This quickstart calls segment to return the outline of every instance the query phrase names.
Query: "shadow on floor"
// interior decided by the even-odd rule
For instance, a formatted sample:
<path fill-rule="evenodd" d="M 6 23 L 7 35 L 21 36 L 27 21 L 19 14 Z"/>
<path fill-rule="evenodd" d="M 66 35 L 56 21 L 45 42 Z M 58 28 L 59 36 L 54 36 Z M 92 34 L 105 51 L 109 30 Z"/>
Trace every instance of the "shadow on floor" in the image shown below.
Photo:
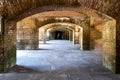
<path fill-rule="evenodd" d="M 12 67 L 8 72 L 17 73 L 43 73 L 41 71 L 35 70 L 24 66 L 16 65 Z"/>
<path fill-rule="evenodd" d="M 51 50 L 53 49 L 49 49 L 40 48 L 38 49 L 35 50 Z"/>

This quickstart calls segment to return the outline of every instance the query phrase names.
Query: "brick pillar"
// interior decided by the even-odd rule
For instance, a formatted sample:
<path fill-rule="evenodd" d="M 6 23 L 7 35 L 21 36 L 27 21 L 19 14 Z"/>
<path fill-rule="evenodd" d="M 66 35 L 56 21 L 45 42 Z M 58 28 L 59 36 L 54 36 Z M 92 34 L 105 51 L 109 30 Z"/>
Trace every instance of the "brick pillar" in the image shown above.
<path fill-rule="evenodd" d="M 76 27 L 75 29 L 74 36 L 74 44 L 79 44 L 79 33 L 80 29 Z"/>
<path fill-rule="evenodd" d="M 74 35 L 74 44 L 79 44 L 79 32 L 76 32 L 75 30 Z"/>
<path fill-rule="evenodd" d="M 82 40 L 83 36 L 83 29 L 81 28 L 79 32 L 79 38 L 80 50 L 83 50 L 83 38 Z"/>
<path fill-rule="evenodd" d="M 38 40 L 38 34 L 39 32 L 37 28 L 24 28 L 20 27 L 22 28 L 20 29 L 21 28 L 17 29 L 17 49 L 22 50 L 31 50 L 32 49 L 33 50 L 38 49 L 38 43 L 39 45 Z"/>
<path fill-rule="evenodd" d="M 72 41 L 73 41 L 73 31 L 69 31 L 69 40 Z"/>
<path fill-rule="evenodd" d="M 69 40 L 69 31 L 68 30 L 64 30 L 64 35 L 63 39 L 68 40 Z"/>
<path fill-rule="evenodd" d="M 88 26 L 83 26 L 83 50 L 90 50 L 90 25 L 86 25 Z M 89 23 L 88 22 L 88 24 L 89 24 Z"/>
<path fill-rule="evenodd" d="M 116 53 L 116 35 L 115 37 L 116 33 L 116 21 L 114 20 L 112 20 L 104 23 L 103 34 L 103 65 L 107 68 L 111 70 L 112 72 L 116 72 L 116 63 L 117 65 L 116 56 L 117 56 Z"/>
<path fill-rule="evenodd" d="M 46 30 L 44 28 L 40 28 L 39 31 L 39 41 L 44 44 L 46 43 Z"/>
<path fill-rule="evenodd" d="M 4 64 L 5 60 L 4 49 L 4 36 L 0 34 L 0 72 L 4 72 Z"/>
<path fill-rule="evenodd" d="M 90 41 L 90 19 L 91 18 L 87 17 L 83 20 L 78 19 L 76 23 L 77 24 L 83 28 L 83 32 L 82 35 L 83 33 L 82 42 L 82 50 L 90 50 L 91 49 L 90 44 L 91 46 Z"/>
<path fill-rule="evenodd" d="M 16 64 L 16 22 L 12 21 L 5 21 L 5 23 L 3 27 L 5 28 L 3 29 L 4 33 L 1 35 L 0 36 L 0 72 L 5 72 L 10 68 Z"/>
<path fill-rule="evenodd" d="M 118 20 L 117 18 L 117 24 L 116 28 L 117 27 L 116 32 L 117 36 L 116 34 L 116 73 L 120 73 L 120 17 L 119 19 L 117 15 Z"/>
<path fill-rule="evenodd" d="M 27 18 L 22 20 L 18 22 L 17 23 L 17 49 L 22 50 L 33 50 L 38 49 L 38 45 L 39 43 L 38 38 L 39 30 L 36 25 L 35 22 L 35 21 L 36 20 Z"/>
<path fill-rule="evenodd" d="M 44 31 L 43 38 L 43 43 L 46 44 L 46 31 Z"/>
<path fill-rule="evenodd" d="M 2 21 L 4 21 L 3 17 L 0 17 L 1 24 L 0 25 L 1 25 L 0 30 L 0 72 L 4 72 L 4 66 L 5 60 L 4 47 L 4 36 L 3 33 L 4 29 L 3 25 L 4 27 L 4 22 Z"/>

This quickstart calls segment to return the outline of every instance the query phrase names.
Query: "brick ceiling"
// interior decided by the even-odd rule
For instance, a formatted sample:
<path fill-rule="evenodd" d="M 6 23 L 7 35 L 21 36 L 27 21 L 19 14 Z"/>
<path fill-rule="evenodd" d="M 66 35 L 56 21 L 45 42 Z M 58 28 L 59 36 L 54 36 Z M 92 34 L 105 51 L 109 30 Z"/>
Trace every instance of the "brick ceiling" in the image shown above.
<path fill-rule="evenodd" d="M 103 12 L 109 15 L 115 17 L 111 14 L 120 15 L 119 13 L 120 11 L 120 0 L 0 0 L 0 14 L 3 15 L 8 18 L 8 17 L 10 18 L 21 14 L 28 10 L 32 9 L 45 5 L 51 5 L 64 6 L 62 5 L 67 6 L 72 6 L 74 7 L 79 6 L 83 6 L 88 8 L 95 9 L 99 11 Z"/>

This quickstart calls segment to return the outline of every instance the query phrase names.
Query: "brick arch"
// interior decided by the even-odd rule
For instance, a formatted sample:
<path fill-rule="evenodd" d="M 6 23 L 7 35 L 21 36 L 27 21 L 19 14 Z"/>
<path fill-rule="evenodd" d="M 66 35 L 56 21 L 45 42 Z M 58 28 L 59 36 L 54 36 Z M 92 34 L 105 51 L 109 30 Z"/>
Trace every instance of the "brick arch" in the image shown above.
<path fill-rule="evenodd" d="M 54 27 L 45 28 L 45 32 L 46 31 L 53 28 L 57 28 L 66 29 L 70 31 L 74 31 L 74 29 L 70 27 L 66 26 L 68 27 L 63 27 L 61 24 L 61 27 L 54 26 Z"/>
<path fill-rule="evenodd" d="M 64 20 L 66 19 L 60 20 L 60 18 L 64 18 L 64 16 L 54 16 L 54 17 L 49 16 L 46 18 L 47 17 L 43 18 L 45 17 L 39 17 L 43 20 L 42 21 L 38 19 L 40 18 L 35 18 L 36 24 L 39 29 L 41 27 L 48 24 L 61 23 L 67 23 L 71 25 L 72 25 L 72 24 L 77 26 L 77 25 L 81 27 L 82 28 L 84 26 L 89 26 L 90 29 L 90 18 L 88 17 L 80 18 L 82 17 L 66 17 L 65 15 L 65 17 L 70 19 L 68 20 Z M 59 20 L 56 19 L 57 17 L 58 19 Z"/>
<path fill-rule="evenodd" d="M 49 11 L 61 10 L 65 9 L 71 11 L 76 11 L 74 10 L 81 12 L 79 11 L 83 11 L 81 10 L 85 11 L 81 13 L 90 14 L 88 15 L 89 17 L 93 16 L 95 16 L 91 14 L 95 11 L 93 9 L 92 11 L 86 8 L 82 9 L 82 7 L 73 7 L 69 6 L 71 7 L 61 6 L 57 6 L 51 5 L 53 6 L 42 6 L 36 9 L 35 10 L 36 6 L 34 9 L 27 10 L 30 8 L 26 8 L 26 10 L 18 11 L 18 12 L 15 16 L 14 12 L 13 15 L 7 15 L 9 16 L 8 18 L 8 22 L 6 22 L 5 28 L 4 30 L 5 38 L 3 34 L 1 37 L 0 37 L 2 41 L 6 42 L 8 44 L 1 44 L 5 46 L 1 48 L 0 50 L 4 50 L 2 51 L 3 57 L 6 53 L 7 55 L 7 56 L 0 58 L 2 59 L 0 63 L 1 63 L 0 66 L 2 66 L 1 71 L 1 72 L 6 70 L 7 69 L 11 67 L 12 63 L 12 61 L 11 61 L 13 57 L 12 58 L 10 54 L 13 54 L 11 53 L 10 53 L 12 49 L 6 47 L 9 45 L 10 41 L 11 40 L 11 42 L 13 43 L 12 45 L 10 44 L 12 48 L 14 43 L 15 44 L 13 41 L 12 41 L 15 37 L 15 36 L 16 35 L 12 34 L 16 32 L 11 33 L 12 35 L 12 36 L 7 33 L 9 33 L 13 30 L 14 32 L 13 26 L 16 26 L 12 23 L 14 22 L 9 22 L 9 19 L 18 21 L 24 18 L 33 14 L 38 13 Z M 103 61 L 105 66 L 114 72 L 116 72 L 116 66 L 118 69 L 120 65 L 117 62 L 118 61 L 119 62 L 119 55 L 116 59 L 116 36 L 115 37 L 116 33 L 115 34 L 116 25 L 115 27 L 116 23 L 115 20 L 112 20 L 107 18 L 105 23 L 104 28 L 103 36 L 104 40 L 104 47 L 103 45 L 104 49 L 104 59 Z M 105 13 L 109 14 L 112 16 L 114 16 L 110 13 L 111 12 L 107 13 L 107 11 L 111 8 L 108 8 L 107 9 Z M 106 18 L 105 16 L 102 16 L 102 18 Z M 4 60 L 8 61 L 6 62 L 2 61 Z M 3 63 L 5 66 L 5 67 L 2 65 Z M 100 16 L 103 14 L 99 14 Z M 10 27 L 8 30 L 8 26 Z M 10 40 L 7 40 L 8 39 L 9 39 L 10 37 Z M 101 12 L 104 12 L 104 9 L 103 11 Z M 85 27 L 84 31 L 86 29 Z M 119 32 L 119 30 L 116 31 Z M 119 40 L 119 39 L 117 40 L 118 42 Z M 85 0 L 87 1 L 89 0 Z M 105 6 L 105 4 L 103 5 Z M 105 9 L 106 9 L 106 8 L 103 8 Z M 98 8 L 97 10 L 99 10 Z M 87 23 L 86 25 L 88 25 Z M 11 38 L 13 38 L 12 40 Z M 88 39 L 87 37 L 86 39 Z M 119 52 L 118 50 L 117 52 Z M 115 60 L 117 59 L 117 61 Z M 15 62 L 14 60 L 13 62 Z M 114 9 L 113 10 L 114 12 Z M 31 12 L 32 11 L 34 12 Z M 6 36 L 7 35 L 9 36 Z M 120 73 L 120 70 L 119 71 Z"/>
<path fill-rule="evenodd" d="M 98 11 L 100 11 L 104 13 L 106 13 L 112 16 L 113 17 L 114 15 L 113 14 L 119 15 L 119 7 L 120 1 L 118 0 L 46 0 L 48 1 L 44 0 L 23 0 L 25 1 L 21 0 L 23 1 L 19 0 L 18 1 L 10 0 L 4 0 L 6 1 L 1 1 L 0 8 L 1 9 L 0 12 L 2 15 L 11 17 L 11 18 L 15 16 L 15 15 L 17 16 L 22 13 L 29 10 L 34 9 L 38 7 L 40 7 L 50 5 L 56 6 L 57 5 L 58 7 L 63 6 L 78 7 L 80 6 L 89 8 L 94 9 Z M 109 4 L 111 6 L 105 6 Z M 2 4 L 3 3 L 5 4 Z M 24 5 L 26 6 L 23 6 Z"/>
<path fill-rule="evenodd" d="M 110 57 L 114 55 L 110 55 L 113 54 L 115 54 L 116 56 L 115 47 L 115 40 L 116 42 L 115 38 L 116 40 L 115 36 L 114 36 L 115 34 L 114 32 L 115 32 L 116 25 L 116 21 L 112 18 L 106 15 L 101 13 L 94 10 L 88 9 L 87 8 L 81 9 L 81 7 L 73 8 L 71 10 L 71 7 L 67 7 L 66 9 L 69 11 L 75 11 L 75 10 L 79 11 L 79 10 L 83 12 L 79 12 L 84 14 L 88 16 L 86 17 L 89 18 L 89 23 L 91 23 L 91 21 L 94 25 L 89 24 L 89 26 L 95 27 L 94 26 L 96 25 L 103 24 L 104 27 L 103 32 L 104 46 L 103 44 L 104 49 L 105 50 L 103 50 L 105 54 L 103 62 L 105 66 L 114 72 L 115 72 L 115 66 L 111 65 L 113 64 L 115 64 L 112 60 L 112 64 L 111 64 L 111 60 Z M 94 24 L 94 20 L 92 22 L 91 18 L 96 18 L 96 17 L 101 19 L 104 21 L 101 22 L 100 20 L 100 24 L 98 21 L 99 24 L 95 24 L 97 23 Z M 57 8 L 61 8 L 61 9 L 54 9 L 54 10 L 51 8 L 52 9 L 47 11 L 51 11 L 60 10 L 58 11 L 62 10 L 61 11 L 65 9 L 64 7 L 55 7 Z M 19 19 L 23 17 L 20 16 L 24 15 L 23 16 L 26 17 L 25 15 L 28 15 L 26 14 L 27 13 L 23 14 L 16 18 L 16 19 L 21 20 Z M 113 36 L 115 37 L 113 37 L 110 41 L 107 35 L 109 35 L 110 38 L 110 35 Z M 49 6 L 45 6 L 40 8 L 43 8 L 43 12 L 44 12 L 47 10 L 44 11 L 44 7 L 47 8 L 51 7 Z M 90 35 L 87 39 L 86 37 L 85 40 L 89 40 L 90 39 Z M 112 51 L 109 50 L 109 51 L 106 49 L 111 48 Z M 114 43 L 114 46 L 109 47 L 107 46 L 113 45 Z M 79 23 L 79 20 L 76 24 L 78 23 L 79 25 L 82 23 Z M 110 56 L 107 60 L 106 57 L 108 56 Z M 108 25 L 112 23 L 113 23 L 112 25 Z M 86 29 L 86 27 L 84 27 L 85 29 L 82 30 L 85 30 Z M 115 55 L 113 59 L 114 61 L 115 57 Z M 111 44 L 111 41 L 112 40 L 113 41 Z M 89 28 L 87 28 L 87 29 L 91 29 Z M 113 33 L 111 33 L 112 30 Z M 110 67 L 108 67 L 109 64 Z M 107 30 L 110 29 L 109 31 Z M 37 11 L 39 11 L 38 9 Z M 86 25 L 88 25 L 87 23 Z M 87 43 L 86 45 L 88 45 Z M 111 27 L 112 26 L 114 27 Z"/>
<path fill-rule="evenodd" d="M 11 19 L 18 21 L 27 17 L 38 14 L 38 15 L 42 14 L 46 14 L 44 13 L 48 12 L 63 11 L 70 11 L 70 13 L 66 15 L 62 15 L 63 16 L 72 17 L 77 16 L 81 17 L 90 16 L 99 16 L 100 12 L 99 15 L 96 10 L 91 9 L 83 7 L 79 6 L 81 7 L 76 7 L 64 6 L 50 5 L 49 6 L 45 6 L 37 7 L 33 9 L 27 10 L 24 12 L 20 14 L 10 18 Z M 56 14 L 52 15 L 50 16 L 53 16 L 58 15 Z M 77 15 L 71 15 L 71 13 L 75 14 Z M 59 16 L 61 16 L 61 14 L 58 13 Z M 51 15 L 47 15 L 45 16 L 49 16 Z M 78 15 L 79 14 L 81 15 Z"/>
<path fill-rule="evenodd" d="M 88 43 L 89 44 L 89 42 L 85 40 L 83 40 L 83 36 L 84 36 L 83 32 L 83 28 L 80 26 L 76 24 L 63 22 L 59 22 L 55 23 L 47 24 L 41 27 L 40 28 L 44 27 L 45 31 L 48 29 L 56 27 L 57 29 L 57 26 L 62 26 L 62 28 L 66 28 L 72 31 L 73 35 L 72 33 L 73 37 L 72 38 L 74 44 L 78 44 L 79 42 L 80 46 L 80 50 L 86 50 L 88 49 L 86 47 L 91 45 L 84 45 L 83 43 Z M 76 31 L 79 35 L 79 36 L 76 35 Z M 90 48 L 91 47 L 88 48 L 89 50 Z M 87 37 L 87 36 L 86 35 L 86 37 Z"/>
<path fill-rule="evenodd" d="M 63 25 L 59 26 L 53 26 L 53 28 L 51 24 L 51 27 L 47 28 L 45 28 L 45 31 L 47 40 L 51 40 L 57 38 L 57 36 L 56 38 L 54 34 L 52 35 L 51 32 L 59 31 L 59 30 L 63 32 L 64 34 L 64 36 L 61 36 L 61 40 L 62 39 L 68 40 L 73 42 L 71 43 L 74 43 L 74 31 L 75 33 L 74 29 L 69 26 L 61 26 Z M 51 35 L 47 35 L 47 33 L 50 33 Z M 67 34 L 66 35 L 66 33 L 67 33 Z M 80 45 L 81 45 L 81 44 L 80 43 Z"/>
<path fill-rule="evenodd" d="M 58 22 L 57 23 L 53 23 L 47 24 L 43 26 L 41 26 L 45 28 L 45 30 L 46 30 L 50 28 L 52 28 L 58 26 L 62 26 L 62 29 L 64 27 L 65 28 L 69 28 L 71 30 L 75 30 L 75 26 L 79 26 L 71 23 L 67 23 L 63 22 L 64 23 L 60 22 L 62 23 Z M 80 25 L 79 27 L 81 28 Z M 40 27 L 40 28 L 41 28 L 42 27 Z"/>
<path fill-rule="evenodd" d="M 72 17 L 65 17 L 68 18 L 68 20 L 65 20 L 66 19 L 60 20 L 60 18 L 64 18 L 64 17 L 58 17 L 57 15 L 56 17 L 48 17 L 48 18 L 44 19 L 44 17 L 42 18 L 42 22 L 38 20 L 37 18 L 35 18 L 36 23 L 39 29 L 40 27 L 42 27 L 48 24 L 54 25 L 53 24 L 58 23 L 59 25 L 60 23 L 68 23 L 68 25 L 70 26 L 70 25 L 75 25 L 75 26 L 78 26 L 78 22 L 80 20 L 82 21 L 81 19 L 77 19 L 75 20 L 75 18 L 72 18 Z M 79 24 L 80 28 L 82 28 L 82 26 L 83 24 Z M 61 25 L 67 25 L 67 24 L 61 24 Z M 58 18 L 58 20 L 55 19 Z M 83 22 L 84 22 L 84 21 Z M 89 22 L 88 22 L 89 23 Z"/>
<path fill-rule="evenodd" d="M 57 23 L 60 24 L 58 23 L 63 23 L 63 22 L 71 25 L 75 24 L 73 25 L 77 24 L 76 25 L 81 27 L 83 30 L 83 36 L 84 34 L 83 39 L 83 43 L 82 41 L 83 45 L 82 44 L 83 48 L 80 50 L 90 50 L 91 49 L 90 46 L 90 18 L 89 17 L 85 17 L 84 20 L 82 17 L 82 20 L 80 16 L 80 19 L 78 16 L 76 20 L 76 17 L 72 18 L 73 17 L 66 17 L 70 19 L 66 21 L 67 20 L 61 20 L 63 21 L 59 20 L 56 20 L 55 18 L 57 17 L 51 17 L 45 18 L 47 17 L 43 18 L 45 17 L 42 18 L 42 22 L 40 22 L 41 20 L 39 22 L 38 18 L 39 19 L 39 17 L 37 18 L 34 18 L 31 20 L 35 20 L 36 24 L 38 27 L 36 28 L 38 28 L 45 25 L 50 24 Z M 58 16 L 60 17 L 57 16 L 58 19 L 60 18 L 64 18 L 62 17 Z M 30 19 L 32 18 L 31 16 Z"/>
<path fill-rule="evenodd" d="M 70 20 L 69 21 L 65 21 L 64 23 L 71 24 L 75 24 L 79 26 L 83 29 L 83 36 L 84 34 L 83 38 L 83 42 L 81 43 L 83 43 L 82 47 L 84 47 L 80 50 L 91 50 L 91 48 L 90 44 L 91 46 L 90 42 L 91 38 L 90 40 L 90 18 L 88 17 L 84 17 L 86 18 L 82 19 L 78 17 L 76 18 L 78 19 L 74 18 L 70 18 Z M 38 24 L 37 23 L 38 27 L 43 26 L 47 24 L 58 23 L 63 23 L 63 21 L 56 21 L 54 18 L 56 17 L 51 17 L 53 18 L 48 18 L 46 23 L 45 21 L 44 23 L 44 19 L 42 25 Z M 38 21 L 37 21 L 38 23 L 40 22 Z M 46 20 L 46 19 L 45 18 L 45 20 Z M 52 19 L 52 20 L 51 21 L 51 19 Z M 71 21 L 71 19 L 72 19 L 72 20 Z"/>
<path fill-rule="evenodd" d="M 103 0 L 102 1 L 98 0 L 80 0 L 82 1 L 78 0 L 51 0 L 53 1 L 49 0 L 45 1 L 44 0 L 38 1 L 40 0 L 30 0 L 32 1 L 28 0 L 23 1 L 17 0 L 19 1 L 13 1 L 7 0 L 3 2 L 5 4 L 2 5 L 1 3 L 1 6 L 4 7 L 2 8 L 7 10 L 3 10 L 5 14 L 6 13 L 10 18 L 10 16 L 13 17 L 15 15 L 21 14 L 23 12 L 32 8 L 33 9 L 38 7 L 50 5 L 54 6 L 58 5 L 58 7 L 62 6 L 66 7 L 65 6 L 75 7 L 84 6 L 85 7 L 97 9 L 97 8 L 101 7 L 101 5 L 103 2 Z M 17 11 L 16 9 L 17 7 Z M 95 4 L 97 5 L 94 5 Z M 23 6 L 24 5 L 26 6 Z"/>

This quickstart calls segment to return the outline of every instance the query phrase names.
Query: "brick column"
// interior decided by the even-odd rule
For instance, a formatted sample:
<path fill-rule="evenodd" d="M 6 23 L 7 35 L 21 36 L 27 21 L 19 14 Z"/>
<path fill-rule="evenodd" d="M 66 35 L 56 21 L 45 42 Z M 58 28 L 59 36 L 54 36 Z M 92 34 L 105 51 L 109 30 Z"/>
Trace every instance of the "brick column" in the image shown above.
<path fill-rule="evenodd" d="M 118 20 L 117 18 L 117 24 L 116 28 L 117 27 L 116 32 L 117 36 L 116 34 L 116 73 L 120 73 L 120 17 L 119 19 L 117 15 Z"/>
<path fill-rule="evenodd" d="M 4 64 L 5 60 L 4 51 L 4 37 L 3 39 L 4 36 L 0 34 L 0 72 L 4 72 Z"/>
<path fill-rule="evenodd" d="M 46 31 L 44 31 L 43 38 L 43 43 L 46 44 Z"/>
<path fill-rule="evenodd" d="M 82 44 L 83 40 L 82 37 L 83 39 L 83 29 L 80 29 L 79 34 L 79 38 L 80 50 L 83 50 L 83 42 Z"/>
<path fill-rule="evenodd" d="M 38 40 L 39 35 L 38 37 L 39 33 L 39 30 L 36 25 L 35 22 L 35 20 L 31 19 L 27 19 L 27 18 L 23 20 L 18 22 L 17 25 L 17 49 L 22 50 L 33 50 L 38 49 L 38 48 L 39 40 L 38 42 L 39 38 Z"/>
<path fill-rule="evenodd" d="M 83 28 L 83 32 L 82 43 L 82 50 L 90 50 L 91 49 L 90 44 L 90 18 L 88 17 L 87 16 L 84 20 L 78 19 L 76 23 L 77 24 Z"/>
<path fill-rule="evenodd" d="M 18 35 L 17 40 L 17 49 L 22 50 L 20 49 L 25 50 L 32 50 L 30 49 L 34 50 L 38 48 L 38 43 L 39 45 L 38 40 L 38 33 L 39 33 L 37 28 L 21 28 L 23 29 L 18 29 L 17 32 L 17 37 Z"/>
<path fill-rule="evenodd" d="M 73 41 L 73 31 L 69 31 L 69 40 L 72 41 Z"/>
<path fill-rule="evenodd" d="M 74 44 L 79 44 L 79 33 L 80 29 L 76 27 L 75 29 L 74 36 Z"/>
<path fill-rule="evenodd" d="M 3 27 L 5 28 L 3 29 L 4 33 L 1 35 L 0 36 L 0 72 L 5 72 L 10 68 L 16 64 L 16 22 L 12 21 L 5 21 L 5 23 Z"/>
<path fill-rule="evenodd" d="M 5 60 L 4 47 L 4 34 L 3 36 L 4 26 L 3 28 L 4 24 L 3 20 L 4 22 L 4 20 L 2 16 L 0 18 L 1 23 L 0 26 L 1 24 L 0 31 L 0 72 L 4 72 L 4 64 L 5 66 L 4 62 L 5 64 Z"/>
<path fill-rule="evenodd" d="M 116 63 L 117 65 L 116 56 L 117 56 L 116 53 L 116 35 L 115 37 L 116 33 L 116 21 L 114 20 L 110 20 L 112 21 L 105 22 L 103 30 L 103 65 L 107 68 L 111 70 L 112 72 L 116 72 Z"/>

